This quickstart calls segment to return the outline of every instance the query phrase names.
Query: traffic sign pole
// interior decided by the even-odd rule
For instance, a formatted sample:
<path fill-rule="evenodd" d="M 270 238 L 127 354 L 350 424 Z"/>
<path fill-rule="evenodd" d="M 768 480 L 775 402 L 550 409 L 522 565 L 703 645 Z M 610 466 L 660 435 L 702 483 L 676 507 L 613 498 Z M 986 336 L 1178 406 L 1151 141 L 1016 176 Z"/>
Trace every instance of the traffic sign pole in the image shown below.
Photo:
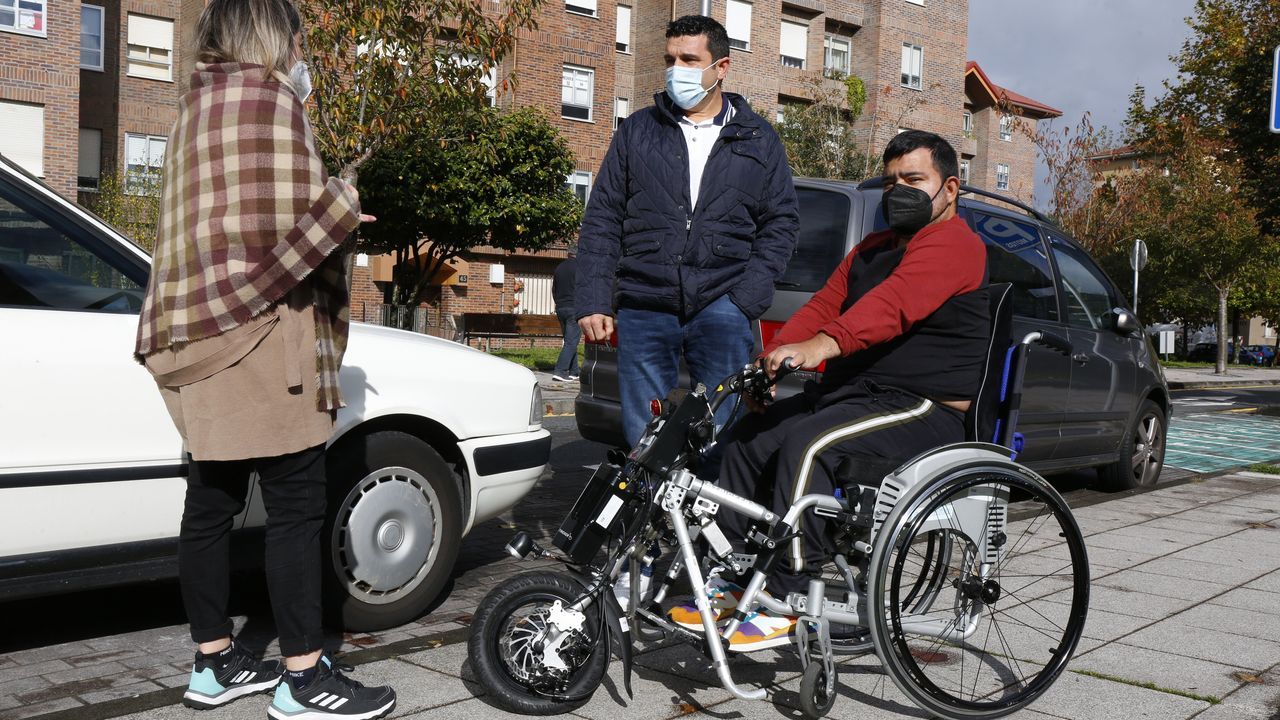
<path fill-rule="evenodd" d="M 1269 130 L 1273 133 L 1280 133 L 1280 46 L 1277 46 L 1273 54 L 1273 67 Z"/>

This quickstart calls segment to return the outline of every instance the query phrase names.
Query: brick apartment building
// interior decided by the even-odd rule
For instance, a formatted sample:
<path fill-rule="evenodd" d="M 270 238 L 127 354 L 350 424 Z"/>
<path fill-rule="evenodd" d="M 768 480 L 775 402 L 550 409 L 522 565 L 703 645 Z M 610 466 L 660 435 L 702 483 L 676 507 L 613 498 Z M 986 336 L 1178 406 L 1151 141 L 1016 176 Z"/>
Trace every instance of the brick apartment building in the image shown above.
<path fill-rule="evenodd" d="M 744 95 L 762 116 L 774 120 L 791 104 L 809 101 L 808 79 L 835 85 L 840 74 L 855 74 L 866 82 L 868 100 L 854 131 L 858 143 L 876 155 L 896 132 L 909 128 L 930 130 L 945 136 L 960 152 L 966 182 L 1030 202 L 1036 149 L 1017 125 L 1059 115 L 1057 110 L 995 84 L 967 54 L 968 0 L 712 0 L 710 13 L 730 31 L 732 64 L 725 88 Z M 80 187 L 91 192 L 106 167 L 127 167 L 130 184 L 145 184 L 159 166 L 178 97 L 193 66 L 191 34 L 203 0 L 104 0 L 79 6 L 79 34 L 74 11 L 48 0 L 0 0 L 0 152 L 17 158 L 70 198 Z M 701 0 L 547 0 L 538 15 L 538 29 L 524 31 L 496 76 L 514 75 L 519 82 L 493 94 L 498 108 L 531 106 L 542 110 L 575 150 L 577 169 L 566 182 L 585 202 L 615 127 L 633 111 L 648 106 L 664 84 L 665 25 L 674 17 L 701 12 Z M 440 275 L 439 295 L 431 298 L 436 318 L 464 312 L 552 312 L 550 277 L 566 248 L 534 253 L 509 253 L 481 248 Z M 352 315 L 371 319 L 385 298 L 391 274 L 389 258 L 359 258 Z"/>

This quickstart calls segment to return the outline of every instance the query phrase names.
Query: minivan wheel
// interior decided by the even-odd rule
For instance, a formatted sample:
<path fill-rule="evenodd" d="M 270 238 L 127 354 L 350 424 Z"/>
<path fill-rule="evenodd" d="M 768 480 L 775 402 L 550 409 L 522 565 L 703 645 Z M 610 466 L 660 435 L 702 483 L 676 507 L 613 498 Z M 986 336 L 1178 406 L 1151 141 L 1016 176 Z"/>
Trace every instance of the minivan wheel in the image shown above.
<path fill-rule="evenodd" d="M 382 431 L 338 443 L 328 452 L 328 510 L 323 536 L 325 544 L 324 563 L 329 610 L 338 614 L 343 627 L 355 631 L 373 631 L 401 625 L 419 617 L 439 594 L 449 578 L 458 553 L 462 527 L 460 492 L 451 468 L 429 444 L 418 438 L 402 432 Z"/>
<path fill-rule="evenodd" d="M 1099 468 L 1099 477 L 1103 488 L 1116 491 L 1155 486 L 1161 473 L 1165 454 L 1167 425 L 1165 411 L 1156 403 L 1149 399 L 1144 401 L 1134 421 L 1121 444 L 1119 456 L 1114 463 Z"/>

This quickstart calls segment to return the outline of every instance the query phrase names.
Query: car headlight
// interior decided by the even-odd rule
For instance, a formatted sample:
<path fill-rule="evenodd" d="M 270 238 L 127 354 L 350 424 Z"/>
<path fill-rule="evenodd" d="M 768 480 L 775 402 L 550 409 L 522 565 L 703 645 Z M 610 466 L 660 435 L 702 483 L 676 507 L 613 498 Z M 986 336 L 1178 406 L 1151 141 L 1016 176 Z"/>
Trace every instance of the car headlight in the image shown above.
<path fill-rule="evenodd" d="M 535 384 L 530 410 L 529 425 L 540 425 L 542 421 L 544 413 L 543 395 L 540 386 Z"/>

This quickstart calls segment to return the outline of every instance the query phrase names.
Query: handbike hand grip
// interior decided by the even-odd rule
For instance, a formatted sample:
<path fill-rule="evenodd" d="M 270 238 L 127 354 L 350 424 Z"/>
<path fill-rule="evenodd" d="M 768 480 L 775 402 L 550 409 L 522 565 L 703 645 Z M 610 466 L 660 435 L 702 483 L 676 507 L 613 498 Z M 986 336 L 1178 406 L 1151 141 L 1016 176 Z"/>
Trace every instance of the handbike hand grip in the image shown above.
<path fill-rule="evenodd" d="M 1039 331 L 1028 334 L 1024 339 L 1024 343 L 1031 342 L 1039 344 L 1068 356 L 1072 354 L 1072 348 L 1071 344 L 1067 339 L 1060 335 L 1052 332 L 1044 331 Z"/>

